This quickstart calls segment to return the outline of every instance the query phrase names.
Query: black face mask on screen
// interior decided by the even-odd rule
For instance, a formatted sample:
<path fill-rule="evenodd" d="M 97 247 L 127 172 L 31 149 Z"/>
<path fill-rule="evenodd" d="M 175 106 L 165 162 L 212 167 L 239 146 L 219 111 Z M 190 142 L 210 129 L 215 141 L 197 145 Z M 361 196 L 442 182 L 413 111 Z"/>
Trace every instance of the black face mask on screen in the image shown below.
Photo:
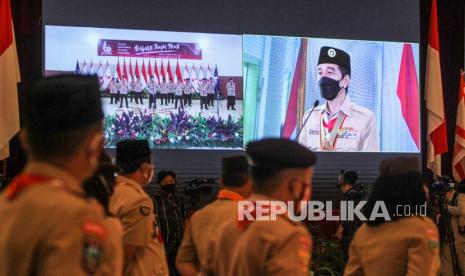
<path fill-rule="evenodd" d="M 338 93 L 341 89 L 339 85 L 339 83 L 342 79 L 338 81 L 328 77 L 323 77 L 319 80 L 319 84 L 321 95 L 325 100 L 331 101 L 335 99 Z"/>

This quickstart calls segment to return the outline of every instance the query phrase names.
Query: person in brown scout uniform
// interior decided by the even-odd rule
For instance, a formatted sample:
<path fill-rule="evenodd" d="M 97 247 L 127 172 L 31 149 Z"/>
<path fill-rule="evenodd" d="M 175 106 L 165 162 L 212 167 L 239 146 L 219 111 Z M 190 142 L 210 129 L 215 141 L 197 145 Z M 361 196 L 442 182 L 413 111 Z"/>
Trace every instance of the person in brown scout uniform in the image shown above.
<path fill-rule="evenodd" d="M 384 202 L 390 218 L 378 216 L 374 220 L 369 220 L 358 229 L 350 246 L 349 259 L 343 275 L 438 275 L 440 265 L 438 231 L 436 226 L 430 218 L 420 214 L 421 206 L 425 206 L 428 190 L 423 185 L 422 177 L 418 169 L 418 159 L 414 165 L 408 165 L 409 160 L 405 158 L 395 158 L 382 162 L 380 170 L 380 175 L 377 179 L 367 202 L 363 210 L 364 215 L 369 218 L 378 202 Z M 405 164 L 401 167 L 397 164 Z"/>
<path fill-rule="evenodd" d="M 151 163 L 151 153 L 147 140 L 126 140 L 118 143 L 116 150 L 116 163 L 122 170 L 122 175 L 117 176 L 115 190 L 110 200 L 109 210 L 121 220 L 123 227 L 124 271 L 124 275 L 169 275 L 164 249 L 163 242 L 159 229 L 155 222 L 153 202 L 143 189 L 143 187 L 150 182 L 153 176 L 154 169 Z"/>
<path fill-rule="evenodd" d="M 101 130 L 103 116 L 97 79 L 92 77 L 70 76 L 57 76 L 42 79 L 35 83 L 26 96 L 25 127 L 21 132 L 21 140 L 29 159 L 25 168 L 0 195 L 0 275 L 12 276 L 33 275 L 101 275 L 104 270 L 109 252 L 117 250 L 108 244 L 108 232 L 103 223 L 103 212 L 96 201 L 88 198 L 82 188 L 82 181 L 91 176 L 97 166 L 103 142 Z M 112 275 L 117 272 L 109 270 Z M 82 116 L 83 109 L 87 113 Z"/>
<path fill-rule="evenodd" d="M 120 220 L 113 215 L 108 209 L 108 205 L 110 197 L 113 194 L 116 178 L 115 174 L 120 171 L 119 168 L 111 163 L 111 159 L 105 154 L 103 154 L 100 161 L 100 164 L 94 175 L 83 183 L 83 188 L 88 195 L 96 199 L 102 206 L 105 212 L 104 224 L 108 231 L 108 243 L 112 245 L 116 250 L 109 251 L 107 255 L 109 265 L 102 272 L 103 275 L 112 275 L 117 276 L 122 275 L 123 268 L 122 227 Z"/>
<path fill-rule="evenodd" d="M 252 184 L 249 165 L 245 156 L 235 156 L 222 159 L 222 178 L 221 180 L 222 188 L 217 196 L 217 200 L 194 213 L 187 226 L 176 260 L 176 266 L 179 272 L 184 276 L 195 276 L 201 271 L 201 267 L 205 267 L 204 260 L 207 253 L 208 242 L 211 237 L 216 234 L 219 226 L 229 219 L 237 217 L 237 201 L 243 200 L 251 195 L 252 191 Z"/>
<path fill-rule="evenodd" d="M 205 264 L 205 275 L 308 275 L 311 258 L 312 243 L 310 234 L 306 227 L 299 222 L 291 220 L 287 215 L 277 215 L 276 220 L 250 220 L 238 221 L 239 216 L 223 224 L 218 233 L 209 243 Z M 283 139 L 271 138 L 249 143 L 247 147 L 247 151 L 254 163 L 252 167 L 252 174 L 254 189 L 254 193 L 249 200 L 253 203 L 257 201 L 272 201 L 291 202 L 297 210 L 302 200 L 308 200 L 310 196 L 313 165 L 316 161 L 316 154 L 294 141 Z"/>
<path fill-rule="evenodd" d="M 307 121 L 298 138 L 299 142 L 313 150 L 330 151 L 357 151 L 380 152 L 379 137 L 377 130 L 374 113 L 369 109 L 353 103 L 349 96 L 348 88 L 351 81 L 351 62 L 350 55 L 344 51 L 333 47 L 324 46 L 320 50 L 318 61 L 317 74 L 317 78 L 322 98 L 326 99 L 326 103 L 306 112 L 303 117 L 303 121 Z"/>

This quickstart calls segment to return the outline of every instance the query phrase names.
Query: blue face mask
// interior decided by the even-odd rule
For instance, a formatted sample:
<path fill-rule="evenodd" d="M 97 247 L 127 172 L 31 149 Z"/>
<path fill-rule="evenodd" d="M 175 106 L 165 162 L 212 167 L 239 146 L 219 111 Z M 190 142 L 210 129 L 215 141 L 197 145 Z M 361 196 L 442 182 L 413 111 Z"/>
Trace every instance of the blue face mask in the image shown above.
<path fill-rule="evenodd" d="M 328 77 L 322 77 L 319 81 L 320 92 L 322 97 L 327 100 L 330 101 L 334 100 L 341 89 L 339 85 L 339 83 L 342 79 L 338 81 Z"/>

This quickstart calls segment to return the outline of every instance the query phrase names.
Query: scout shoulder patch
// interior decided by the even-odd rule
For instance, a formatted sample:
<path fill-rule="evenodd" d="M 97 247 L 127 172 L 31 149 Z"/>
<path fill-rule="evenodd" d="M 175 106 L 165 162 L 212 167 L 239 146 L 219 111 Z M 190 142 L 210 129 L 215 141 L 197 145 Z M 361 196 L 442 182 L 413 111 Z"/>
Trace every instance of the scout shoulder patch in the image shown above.
<path fill-rule="evenodd" d="M 439 249 L 439 238 L 437 230 L 433 228 L 429 228 L 427 229 L 426 229 L 425 233 L 428 240 L 428 244 L 430 249 L 434 250 Z"/>
<path fill-rule="evenodd" d="M 311 255 L 310 255 L 312 244 L 311 240 L 307 237 L 303 235 L 302 234 L 299 238 L 299 243 L 298 252 L 297 254 L 299 258 L 299 265 L 300 269 L 304 272 L 308 272 L 309 267 L 310 263 Z"/>
<path fill-rule="evenodd" d="M 140 207 L 140 211 L 142 215 L 147 216 L 149 215 L 151 210 L 149 206 L 147 205 L 143 205 L 141 206 Z"/>
<path fill-rule="evenodd" d="M 103 246 L 106 239 L 108 235 L 107 229 L 102 225 L 98 223 L 90 222 L 84 222 L 81 227 L 81 229 L 84 235 L 83 248 L 82 265 L 84 269 L 87 273 L 92 274 L 96 273 L 102 262 L 104 254 Z"/>

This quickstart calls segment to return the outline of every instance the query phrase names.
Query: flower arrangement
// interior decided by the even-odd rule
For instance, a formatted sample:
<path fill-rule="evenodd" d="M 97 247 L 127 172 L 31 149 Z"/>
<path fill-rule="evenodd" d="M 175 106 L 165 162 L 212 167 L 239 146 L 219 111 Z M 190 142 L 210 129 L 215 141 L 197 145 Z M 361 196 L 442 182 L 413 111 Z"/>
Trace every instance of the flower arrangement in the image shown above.
<path fill-rule="evenodd" d="M 203 117 L 200 112 L 196 115 L 191 115 L 183 110 L 178 109 L 177 113 L 172 112 L 167 116 L 161 116 L 157 114 L 152 114 L 145 111 L 131 111 L 113 115 L 107 115 L 104 119 L 104 135 L 106 139 L 105 147 L 115 147 L 118 141 L 130 139 L 147 139 L 152 148 L 167 148 L 171 149 L 182 148 L 212 148 L 216 147 L 225 148 L 243 148 L 243 116 L 234 120 L 230 114 L 227 119 L 212 116 L 207 118 Z"/>

